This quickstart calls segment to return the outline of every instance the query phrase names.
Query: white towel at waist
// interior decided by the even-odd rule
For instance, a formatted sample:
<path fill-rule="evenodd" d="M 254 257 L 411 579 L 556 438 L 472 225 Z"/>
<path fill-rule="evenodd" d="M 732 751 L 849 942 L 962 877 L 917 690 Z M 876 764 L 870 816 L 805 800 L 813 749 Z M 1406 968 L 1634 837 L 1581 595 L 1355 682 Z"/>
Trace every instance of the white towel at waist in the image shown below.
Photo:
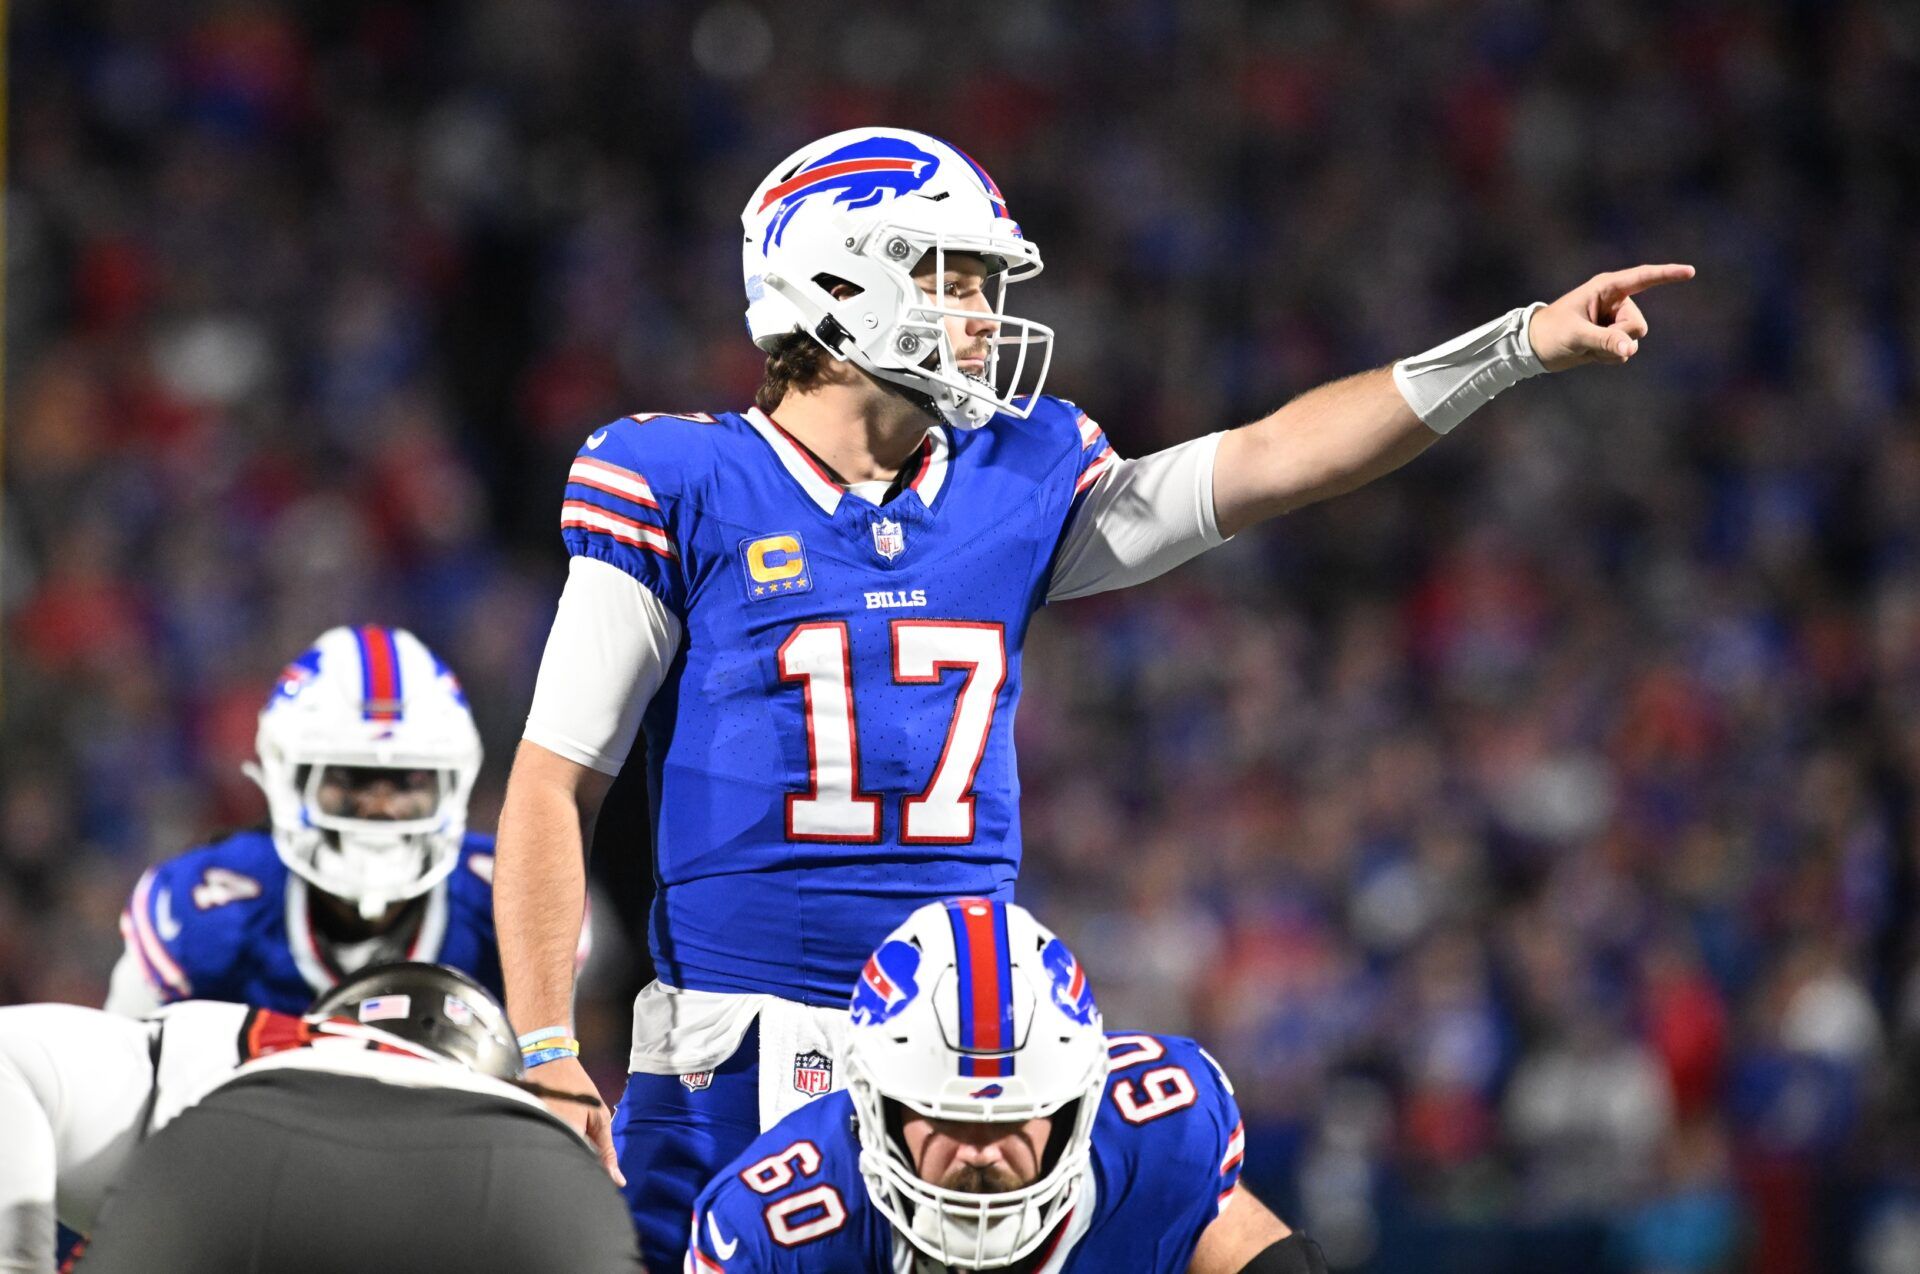
<path fill-rule="evenodd" d="M 763 1131 L 813 1097 L 845 1087 L 845 1068 L 841 1056 L 848 1016 L 846 1009 L 811 1007 L 770 995 L 723 993 L 680 989 L 655 980 L 636 996 L 629 1070 L 637 1074 L 684 1075 L 713 1070 L 737 1052 L 748 1027 L 760 1020 L 760 1120 Z"/>

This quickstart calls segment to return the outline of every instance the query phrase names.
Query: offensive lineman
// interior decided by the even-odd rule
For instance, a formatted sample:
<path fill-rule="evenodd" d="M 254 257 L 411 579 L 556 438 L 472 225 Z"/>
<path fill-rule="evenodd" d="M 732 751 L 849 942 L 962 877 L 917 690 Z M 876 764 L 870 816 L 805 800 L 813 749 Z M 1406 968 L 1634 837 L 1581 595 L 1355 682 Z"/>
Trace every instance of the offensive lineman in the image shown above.
<path fill-rule="evenodd" d="M 1524 307 L 1422 355 L 1315 389 L 1256 423 L 1125 461 L 1078 406 L 1041 394 L 1052 333 L 1005 310 L 1006 285 L 1038 273 L 1042 261 L 985 170 L 947 142 L 903 130 L 864 127 L 806 145 L 767 176 L 743 212 L 748 329 L 769 360 L 755 407 L 738 413 L 624 417 L 589 435 L 569 472 L 561 523 L 571 561 L 503 811 L 496 904 L 510 1005 L 535 1037 L 571 1037 L 572 951 L 584 900 L 583 847 L 599 804 L 640 729 L 646 730 L 657 883 L 650 938 L 659 978 L 637 999 L 628 1086 L 613 1124 L 594 1110 L 584 1128 L 624 1175 L 648 1260 L 666 1268 L 679 1261 L 687 1206 L 705 1177 L 794 1105 L 834 1086 L 844 990 L 877 940 L 914 906 L 946 896 L 1010 897 L 1021 854 L 1012 730 L 1026 625 L 1041 604 L 1144 582 L 1262 519 L 1356 487 L 1407 462 L 1499 390 L 1540 371 L 1629 360 L 1648 328 L 1632 294 L 1692 274 L 1691 266 L 1648 266 L 1597 276 L 1550 304 Z M 586 1095 L 594 1088 L 575 1056 L 545 1063 L 542 1082 Z"/>
<path fill-rule="evenodd" d="M 481 742 L 460 685 L 445 664 L 406 629 L 363 625 L 330 629 L 283 670 L 259 717 L 257 760 L 246 769 L 267 797 L 271 828 L 244 830 L 156 865 L 140 877 L 121 920 L 126 949 L 111 978 L 107 1009 L 135 1017 L 178 999 L 229 1000 L 295 1013 L 360 968 L 401 959 L 436 961 L 461 969 L 498 995 L 501 987 L 491 903 L 492 837 L 466 831 L 467 801 L 481 765 Z"/>
<path fill-rule="evenodd" d="M 54 1218 L 92 1237 L 81 1268 L 106 1274 L 271 1269 L 280 1274 L 334 1274 L 373 1269 L 492 1271 L 638 1269 L 630 1222 L 586 1145 L 547 1111 L 522 1078 L 521 1058 L 498 1002 L 469 978 L 443 966 L 415 963 L 369 968 L 329 991 L 302 1017 L 228 1002 L 190 1001 L 166 1007 L 144 1022 L 62 1003 L 0 1008 L 0 1270 L 42 1273 L 52 1269 Z"/>
<path fill-rule="evenodd" d="M 1208 1054 L 1191 1040 L 1148 1034 L 1105 1033 L 1087 976 L 1064 944 L 1018 905 L 964 898 L 919 908 L 870 958 L 855 985 L 844 1053 L 850 1088 L 798 1109 L 758 1139 L 699 1196 L 687 1269 L 696 1274 L 806 1274 L 821 1269 L 932 1274 L 940 1270 L 1135 1271 L 1148 1274 L 1325 1274 L 1326 1266 L 1309 1240 L 1292 1232 L 1239 1182 L 1246 1137 L 1230 1085 Z"/>

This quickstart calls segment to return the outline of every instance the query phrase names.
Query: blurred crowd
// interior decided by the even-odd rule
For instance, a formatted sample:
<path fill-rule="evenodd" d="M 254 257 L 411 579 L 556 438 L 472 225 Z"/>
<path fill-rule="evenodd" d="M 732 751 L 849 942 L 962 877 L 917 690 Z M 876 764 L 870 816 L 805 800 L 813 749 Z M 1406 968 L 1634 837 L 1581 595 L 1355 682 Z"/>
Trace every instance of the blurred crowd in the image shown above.
<path fill-rule="evenodd" d="M 265 815 L 240 767 L 273 674 L 326 626 L 368 619 L 412 627 L 466 682 L 489 750 L 472 822 L 491 828 L 565 562 L 555 516 L 567 460 L 586 432 L 619 413 L 744 407 L 760 368 L 740 319 L 737 209 L 771 163 L 814 134 L 880 121 L 950 136 L 990 168 L 1048 265 L 1013 305 L 1061 332 L 1049 389 L 1080 401 L 1129 455 L 1257 416 L 1315 383 L 1408 353 L 1607 267 L 1690 260 L 1699 280 L 1645 298 L 1653 333 L 1632 365 L 1525 383 L 1397 476 L 1251 533 L 1149 587 L 1061 606 L 1034 627 L 1019 725 L 1028 854 L 1021 899 L 1079 948 L 1111 1024 L 1195 1033 L 1234 1075 L 1249 1124 L 1248 1177 L 1318 1235 L 1338 1270 L 1490 1274 L 1910 1274 L 1920 1270 L 1920 411 L 1920 16 L 1892 4 L 1672 0 L 1567 7 L 1544 0 L 987 0 L 937 11 L 853 0 L 347 0 L 341 2 L 22 0 L 11 7 L 0 762 L 0 1001 L 102 999 L 126 892 L 146 864 Z M 644 946 L 630 933 L 648 872 L 630 809 L 598 836 L 602 939 L 582 1016 L 596 1064 L 616 1070 Z"/>

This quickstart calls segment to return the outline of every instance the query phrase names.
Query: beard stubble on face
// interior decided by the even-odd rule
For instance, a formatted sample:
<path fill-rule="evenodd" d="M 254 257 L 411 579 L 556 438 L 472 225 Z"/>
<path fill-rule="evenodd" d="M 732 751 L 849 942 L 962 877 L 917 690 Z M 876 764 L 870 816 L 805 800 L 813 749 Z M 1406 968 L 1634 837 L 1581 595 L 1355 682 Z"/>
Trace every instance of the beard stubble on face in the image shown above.
<path fill-rule="evenodd" d="M 941 1184 L 944 1188 L 965 1193 L 987 1195 L 1005 1193 L 1022 1188 L 1024 1184 L 1004 1163 L 957 1165 L 947 1173 Z"/>
<path fill-rule="evenodd" d="M 985 362 L 991 359 L 991 343 L 984 338 L 963 348 L 955 349 L 954 360 L 956 364 L 972 360 L 981 360 L 982 368 L 980 372 L 963 371 L 963 374 L 975 379 L 984 379 Z M 940 369 L 940 353 L 937 349 L 920 363 L 921 369 L 932 372 Z"/>

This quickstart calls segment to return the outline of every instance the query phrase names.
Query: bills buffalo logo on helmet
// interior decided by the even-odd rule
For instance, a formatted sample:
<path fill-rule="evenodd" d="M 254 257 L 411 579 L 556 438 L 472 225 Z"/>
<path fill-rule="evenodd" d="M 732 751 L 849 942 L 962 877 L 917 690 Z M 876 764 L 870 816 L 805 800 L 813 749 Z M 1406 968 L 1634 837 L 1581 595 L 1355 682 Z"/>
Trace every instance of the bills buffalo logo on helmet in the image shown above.
<path fill-rule="evenodd" d="M 1051 978 L 1052 997 L 1057 1006 L 1073 1020 L 1083 1025 L 1091 1023 L 1097 1012 L 1089 981 L 1077 960 L 1059 938 L 1054 938 L 1042 949 L 1042 961 Z"/>
<path fill-rule="evenodd" d="M 850 1009 L 852 1021 L 860 1025 L 876 1025 L 889 1021 L 906 1008 L 919 991 L 915 980 L 921 957 L 919 949 L 910 943 L 891 939 L 869 958 L 856 982 Z"/>
<path fill-rule="evenodd" d="M 321 654 L 318 648 L 311 648 L 284 666 L 277 680 L 271 698 L 271 702 L 294 699 L 318 677 Z"/>
<path fill-rule="evenodd" d="M 940 162 L 936 156 L 903 139 L 882 136 L 862 139 L 818 157 L 766 191 L 757 210 L 764 214 L 772 209 L 772 218 L 763 241 L 763 253 L 780 243 L 786 224 L 808 197 L 833 192 L 834 202 L 850 209 L 870 208 L 888 197 L 898 197 L 920 189 L 932 178 Z"/>

